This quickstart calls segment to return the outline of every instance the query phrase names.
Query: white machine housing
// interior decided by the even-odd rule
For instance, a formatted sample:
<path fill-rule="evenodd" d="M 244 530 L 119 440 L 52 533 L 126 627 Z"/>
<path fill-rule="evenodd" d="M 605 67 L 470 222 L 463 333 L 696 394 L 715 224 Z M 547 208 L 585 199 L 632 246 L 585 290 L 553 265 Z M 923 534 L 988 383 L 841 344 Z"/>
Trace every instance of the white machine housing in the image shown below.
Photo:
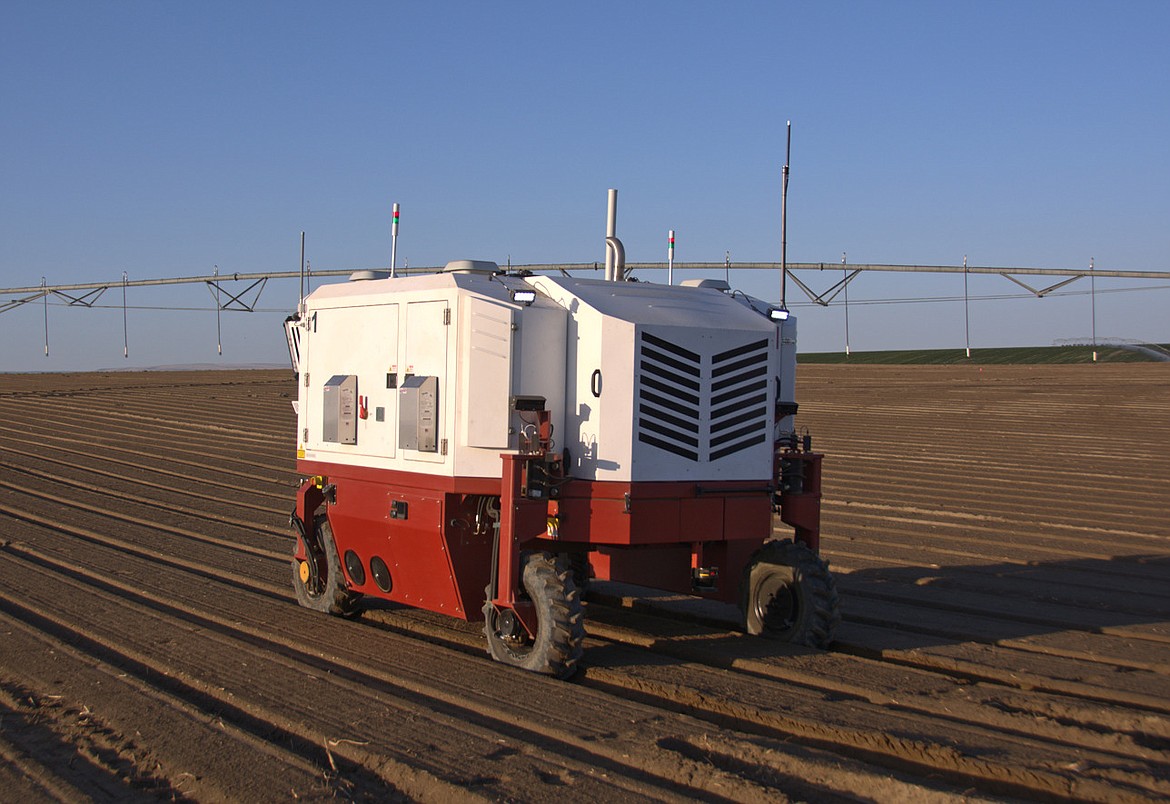
<path fill-rule="evenodd" d="M 530 425 L 512 403 L 515 396 L 543 397 L 553 425 L 554 451 L 566 450 L 566 474 L 575 479 L 594 481 L 772 480 L 775 438 L 792 427 L 792 415 L 775 418 L 793 398 L 796 318 L 775 323 L 762 302 L 716 289 L 546 276 L 501 276 L 493 263 L 461 261 L 436 274 L 356 281 L 322 286 L 306 298 L 298 316 L 287 323 L 290 351 L 299 376 L 298 457 L 309 461 L 453 477 L 498 478 L 501 452 L 518 450 L 521 430 Z M 523 292 L 536 290 L 535 299 L 527 301 Z"/>

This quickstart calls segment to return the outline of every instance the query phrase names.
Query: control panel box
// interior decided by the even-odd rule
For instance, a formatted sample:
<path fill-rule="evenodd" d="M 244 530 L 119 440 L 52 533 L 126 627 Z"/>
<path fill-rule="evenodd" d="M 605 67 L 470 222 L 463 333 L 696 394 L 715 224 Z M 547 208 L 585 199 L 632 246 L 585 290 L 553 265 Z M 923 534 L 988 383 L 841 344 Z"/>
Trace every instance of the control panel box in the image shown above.
<path fill-rule="evenodd" d="M 399 448 L 433 453 L 438 451 L 438 378 L 434 376 L 409 376 L 399 385 Z"/>
<path fill-rule="evenodd" d="M 357 444 L 357 375 L 334 375 L 325 384 L 323 390 L 323 420 L 322 441 L 344 444 Z"/>

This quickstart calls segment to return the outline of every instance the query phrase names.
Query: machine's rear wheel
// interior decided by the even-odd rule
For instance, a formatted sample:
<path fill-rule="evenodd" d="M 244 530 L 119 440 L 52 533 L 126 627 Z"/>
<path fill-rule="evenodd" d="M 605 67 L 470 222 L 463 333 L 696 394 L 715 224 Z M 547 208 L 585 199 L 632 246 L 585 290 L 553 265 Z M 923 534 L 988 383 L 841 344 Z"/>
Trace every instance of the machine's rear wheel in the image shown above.
<path fill-rule="evenodd" d="M 293 586 L 298 603 L 307 608 L 338 616 L 355 616 L 358 612 L 358 605 L 362 595 L 351 591 L 346 587 L 331 527 L 326 517 L 322 515 L 315 518 L 314 525 L 317 543 L 320 549 L 314 551 L 316 574 L 314 579 L 311 564 L 296 558 L 292 560 Z M 314 550 L 311 545 L 306 545 L 307 549 Z"/>
<path fill-rule="evenodd" d="M 753 556 L 744 570 L 741 592 L 741 608 L 744 614 L 744 628 L 750 634 L 812 647 L 827 648 L 833 640 L 835 630 L 840 621 L 839 600 L 835 582 L 826 562 L 802 544 L 787 540 L 766 542 Z"/>
<path fill-rule="evenodd" d="M 568 561 L 573 580 L 582 598 L 588 591 L 592 570 L 589 556 L 590 554 L 586 552 L 573 552 L 568 555 Z"/>
<path fill-rule="evenodd" d="M 573 675 L 581 658 L 585 629 L 580 594 L 575 585 L 568 562 L 564 557 L 537 551 L 522 557 L 523 590 L 536 609 L 538 626 L 535 638 L 529 636 L 511 612 L 499 612 L 491 604 L 490 598 L 484 605 L 485 631 L 491 656 L 497 661 L 564 679 Z"/>

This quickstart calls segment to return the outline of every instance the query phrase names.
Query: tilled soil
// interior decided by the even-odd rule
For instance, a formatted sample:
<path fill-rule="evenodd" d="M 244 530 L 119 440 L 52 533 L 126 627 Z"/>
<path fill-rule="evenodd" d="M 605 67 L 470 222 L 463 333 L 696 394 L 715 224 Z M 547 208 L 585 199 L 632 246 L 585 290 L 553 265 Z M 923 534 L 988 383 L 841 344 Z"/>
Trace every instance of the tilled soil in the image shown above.
<path fill-rule="evenodd" d="M 490 661 L 480 626 L 386 605 L 348 621 L 298 608 L 290 586 L 295 386 L 287 372 L 140 373 L 0 376 L 0 797 L 12 801 L 137 800 L 690 800 L 940 801 L 957 799 L 1165 800 L 1170 790 L 1170 370 L 1160 364 L 1119 366 L 939 367 L 801 366 L 801 423 L 826 455 L 822 549 L 838 578 L 845 616 L 833 651 L 795 649 L 736 633 L 724 608 L 613 584 L 597 584 L 590 593 L 584 671 L 567 684 Z"/>

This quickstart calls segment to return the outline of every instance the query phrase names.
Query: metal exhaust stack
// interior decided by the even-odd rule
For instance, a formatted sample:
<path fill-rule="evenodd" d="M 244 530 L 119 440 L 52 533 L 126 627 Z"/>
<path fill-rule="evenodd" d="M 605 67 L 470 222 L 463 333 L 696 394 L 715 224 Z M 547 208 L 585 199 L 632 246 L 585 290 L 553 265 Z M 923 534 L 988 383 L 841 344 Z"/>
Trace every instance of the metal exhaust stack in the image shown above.
<path fill-rule="evenodd" d="M 605 273 L 605 281 L 623 281 L 624 277 L 625 255 L 623 245 L 616 235 L 617 203 L 617 190 L 612 188 L 608 190 Z"/>
<path fill-rule="evenodd" d="M 610 187 L 610 202 L 606 211 L 605 232 L 605 282 L 620 282 L 626 280 L 626 249 L 618 238 L 618 191 Z"/>
<path fill-rule="evenodd" d="M 606 238 L 607 254 L 607 262 L 613 260 L 613 270 L 612 281 L 620 282 L 624 280 L 625 257 L 624 246 L 619 238 L 611 236 Z"/>

